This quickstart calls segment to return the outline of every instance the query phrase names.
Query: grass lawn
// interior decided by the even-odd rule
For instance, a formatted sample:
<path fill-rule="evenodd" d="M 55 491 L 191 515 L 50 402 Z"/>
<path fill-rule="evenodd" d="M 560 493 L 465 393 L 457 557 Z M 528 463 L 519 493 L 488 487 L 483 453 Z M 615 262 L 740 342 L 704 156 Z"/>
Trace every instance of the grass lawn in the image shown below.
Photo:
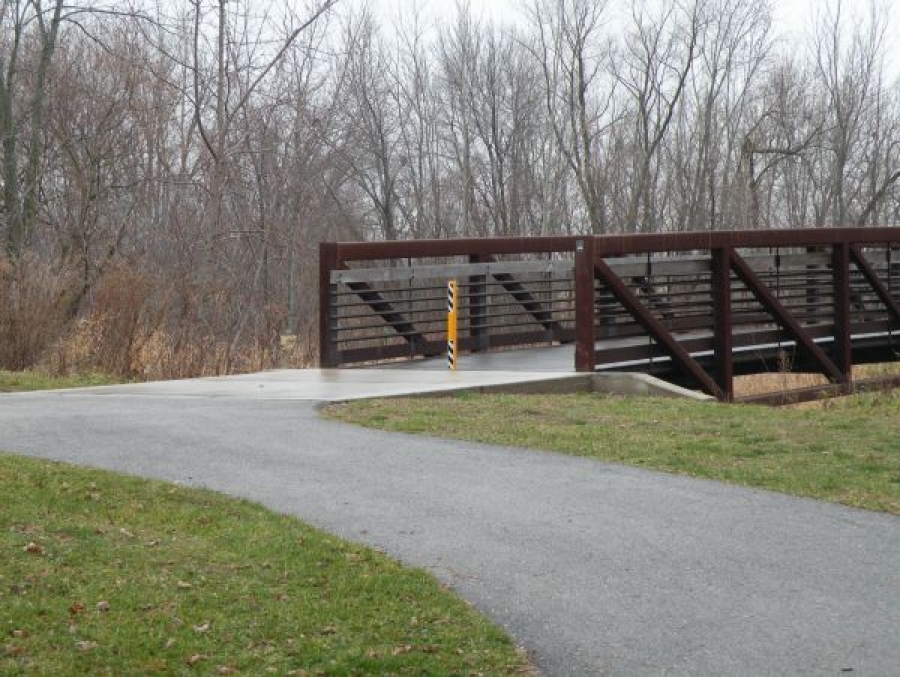
<path fill-rule="evenodd" d="M 588 394 L 558 395 L 463 395 L 440 399 L 420 398 L 363 401 L 328 408 L 326 417 L 387 430 L 429 434 L 457 439 L 550 450 L 823 499 L 900 515 L 900 392 L 865 395 L 833 401 L 819 410 L 790 410 L 656 398 L 628 398 Z"/>
<path fill-rule="evenodd" d="M 209 492 L 0 454 L 0 674 L 128 674 L 287 675 L 344 674 L 513 674 L 527 671 L 527 660 L 504 633 L 421 571 L 406 569 L 383 555 L 347 543 L 256 505 Z"/>
<path fill-rule="evenodd" d="M 30 371 L 19 371 L 15 372 L 0 370 L 0 393 L 29 391 L 104 385 L 108 385 L 117 382 L 116 380 L 101 374 L 83 374 L 60 377 L 52 376 L 38 372 Z"/>

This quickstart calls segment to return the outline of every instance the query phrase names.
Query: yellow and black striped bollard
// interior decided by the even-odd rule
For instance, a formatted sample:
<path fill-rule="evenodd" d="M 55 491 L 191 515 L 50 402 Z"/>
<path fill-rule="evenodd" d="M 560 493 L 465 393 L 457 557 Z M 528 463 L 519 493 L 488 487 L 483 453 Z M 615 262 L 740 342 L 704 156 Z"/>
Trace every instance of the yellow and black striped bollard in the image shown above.
<path fill-rule="evenodd" d="M 448 369 L 454 371 L 457 369 L 457 350 L 458 346 L 457 337 L 458 329 L 457 284 L 457 280 L 449 280 L 447 288 L 447 351 Z"/>

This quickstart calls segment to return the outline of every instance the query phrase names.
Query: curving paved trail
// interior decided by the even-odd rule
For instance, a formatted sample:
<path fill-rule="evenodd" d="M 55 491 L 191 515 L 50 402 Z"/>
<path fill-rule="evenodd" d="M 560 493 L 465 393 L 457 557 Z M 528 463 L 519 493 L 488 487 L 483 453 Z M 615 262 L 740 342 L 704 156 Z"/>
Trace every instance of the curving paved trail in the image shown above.
<path fill-rule="evenodd" d="M 314 402 L 239 395 L 179 397 L 158 389 L 130 386 L 125 388 L 0 396 L 0 449 L 203 486 L 256 500 L 345 537 L 382 549 L 408 563 L 426 567 L 506 628 L 532 653 L 538 666 L 549 675 L 842 675 L 900 675 L 900 519 L 816 502 L 557 455 L 374 432 L 320 420 Z"/>

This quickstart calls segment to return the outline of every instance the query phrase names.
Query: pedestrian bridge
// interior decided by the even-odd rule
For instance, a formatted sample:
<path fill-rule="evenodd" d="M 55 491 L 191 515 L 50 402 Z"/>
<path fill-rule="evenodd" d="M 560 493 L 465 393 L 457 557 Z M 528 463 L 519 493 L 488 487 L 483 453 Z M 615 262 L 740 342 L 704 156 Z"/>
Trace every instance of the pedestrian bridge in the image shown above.
<path fill-rule="evenodd" d="M 320 248 L 320 365 L 326 367 L 422 360 L 446 354 L 448 281 L 457 281 L 460 369 L 502 361 L 507 368 L 530 371 L 545 358 L 558 366 L 562 355 L 572 371 L 640 371 L 695 388 L 726 402 L 734 399 L 733 378 L 741 374 L 785 371 L 822 373 L 830 383 L 824 389 L 843 394 L 864 387 L 896 385 L 893 379 L 861 383 L 853 381 L 853 364 L 894 361 L 900 354 L 900 228 L 850 228 L 515 238 L 462 239 L 322 244 Z M 541 358 L 538 347 L 554 348 Z"/>

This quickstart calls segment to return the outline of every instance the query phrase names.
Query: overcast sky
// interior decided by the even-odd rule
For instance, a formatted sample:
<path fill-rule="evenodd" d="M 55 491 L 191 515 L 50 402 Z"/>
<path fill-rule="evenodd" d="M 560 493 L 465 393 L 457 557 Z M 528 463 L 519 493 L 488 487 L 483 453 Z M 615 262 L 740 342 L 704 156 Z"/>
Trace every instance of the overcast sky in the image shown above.
<path fill-rule="evenodd" d="M 773 0 L 773 28 L 776 35 L 788 41 L 802 39 L 809 30 L 817 11 L 821 11 L 828 3 L 836 0 Z M 366 2 L 387 20 L 397 16 L 398 11 L 408 12 L 411 5 L 418 3 L 430 14 L 440 18 L 450 18 L 455 14 L 456 0 L 349 0 L 358 3 Z M 470 0 L 471 6 L 475 12 L 498 21 L 520 21 L 524 14 L 523 10 L 530 5 L 530 0 Z M 900 42 L 889 36 L 900 28 L 900 17 L 892 21 L 888 33 L 891 47 L 888 51 L 890 61 L 886 65 L 889 72 L 900 73 Z M 844 13 L 848 22 L 853 21 L 851 17 L 866 13 L 872 0 L 843 0 Z M 888 8 L 899 0 L 875 0 Z M 619 3 L 627 7 L 627 0 L 613 0 L 612 5 Z M 745 0 L 752 3 L 756 0 Z"/>

